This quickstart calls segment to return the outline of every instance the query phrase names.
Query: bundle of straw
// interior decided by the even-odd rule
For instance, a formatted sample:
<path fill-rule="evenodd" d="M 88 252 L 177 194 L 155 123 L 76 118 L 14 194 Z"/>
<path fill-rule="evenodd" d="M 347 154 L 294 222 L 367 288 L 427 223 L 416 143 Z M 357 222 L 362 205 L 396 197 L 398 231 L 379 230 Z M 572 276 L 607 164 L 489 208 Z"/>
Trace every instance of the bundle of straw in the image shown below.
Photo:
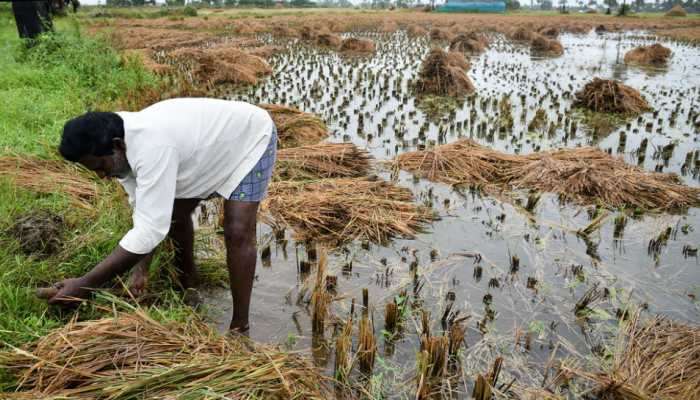
<path fill-rule="evenodd" d="M 373 41 L 369 39 L 366 39 L 350 37 L 343 40 L 340 45 L 339 51 L 347 53 L 373 53 L 375 50 L 375 45 Z"/>
<path fill-rule="evenodd" d="M 266 347 L 251 349 L 239 339 L 221 337 L 199 320 L 192 320 L 185 324 L 161 323 L 151 318 L 141 308 L 132 313 L 119 312 L 112 318 L 80 322 L 74 320 L 23 349 L 14 349 L 0 353 L 0 364 L 19 377 L 19 389 L 29 391 L 35 398 L 56 397 L 76 399 L 122 399 L 145 398 L 153 399 L 200 398 L 207 392 L 207 398 L 281 398 L 325 399 L 330 395 L 323 376 L 307 361 L 297 356 Z"/>
<path fill-rule="evenodd" d="M 94 208 L 92 202 L 96 198 L 98 190 L 97 184 L 74 164 L 59 160 L 48 160 L 22 156 L 9 156 L 0 158 L 0 177 L 8 177 L 19 187 L 35 192 L 45 194 L 64 193 L 68 195 L 75 205 L 88 209 Z"/>
<path fill-rule="evenodd" d="M 368 175 L 370 157 L 367 152 L 350 143 L 324 143 L 314 145 L 282 149 L 277 152 L 277 159 L 275 165 L 275 180 L 307 180 L 329 178 L 359 177 Z"/>
<path fill-rule="evenodd" d="M 279 148 L 285 148 L 316 144 L 328 136 L 328 130 L 325 124 L 320 118 L 313 114 L 303 112 L 295 108 L 282 105 L 266 104 L 257 105 L 269 112 L 276 126 L 278 134 L 278 144 Z"/>
<path fill-rule="evenodd" d="M 562 45 L 558 39 L 554 38 L 549 38 L 539 34 L 534 33 L 532 37 L 530 45 L 531 45 L 531 51 L 535 54 L 543 56 L 553 57 L 562 55 L 564 50 Z"/>
<path fill-rule="evenodd" d="M 453 64 L 454 58 L 449 57 L 447 53 L 441 49 L 432 49 L 422 62 L 415 88 L 419 94 L 430 94 L 440 96 L 462 96 L 468 94 L 473 93 L 475 89 L 473 84 L 466 74 L 464 69 L 459 66 Z"/>
<path fill-rule="evenodd" d="M 394 160 L 394 169 L 402 169 L 407 170 L 427 179 L 454 185 L 459 184 L 474 185 L 478 186 L 495 184 L 501 181 L 504 170 L 520 160 L 519 156 L 514 156 L 499 152 L 480 145 L 472 140 L 466 139 L 449 144 L 438 146 L 430 150 L 403 153 Z"/>
<path fill-rule="evenodd" d="M 273 71 L 268 63 L 260 57 L 249 54 L 237 47 L 230 45 L 223 45 L 214 47 L 189 47 L 179 48 L 167 54 L 173 61 L 186 67 L 193 80 L 198 82 L 248 84 L 256 84 L 259 77 L 269 74 Z"/>
<path fill-rule="evenodd" d="M 383 243 L 394 237 L 413 237 L 433 216 L 430 209 L 413 204 L 411 191 L 386 182 L 361 179 L 326 179 L 309 182 L 273 182 L 269 188 L 269 196 L 261 205 L 262 219 L 273 226 L 288 226 L 294 229 L 296 239 L 300 241 L 312 240 L 332 244 L 341 244 L 357 239 Z"/>
<path fill-rule="evenodd" d="M 700 398 L 700 328 L 672 321 L 662 317 L 657 317 L 645 323 L 640 322 L 638 315 L 621 333 L 611 372 L 607 373 L 591 373 L 574 369 L 567 369 L 573 374 L 584 378 L 597 384 L 599 395 L 604 398 L 627 399 L 656 399 L 683 400 Z"/>
<path fill-rule="evenodd" d="M 591 82 L 587 83 L 580 91 L 575 94 L 574 106 L 588 109 L 595 112 L 628 114 L 634 115 L 651 110 L 651 108 L 638 90 L 614 80 L 605 80 L 598 78 L 594 78 Z"/>
<path fill-rule="evenodd" d="M 451 184 L 464 184 L 480 186 L 488 190 L 503 189 L 532 189 L 545 192 L 553 192 L 583 204 L 600 204 L 611 208 L 624 207 L 635 207 L 646 210 L 664 211 L 680 209 L 700 205 L 700 189 L 682 185 L 675 174 L 648 172 L 595 148 L 581 148 L 560 150 L 523 155 L 510 155 L 487 148 L 467 139 L 440 146 L 430 150 L 405 153 L 397 157 L 394 162 L 394 169 L 404 169 L 431 180 Z"/>
<path fill-rule="evenodd" d="M 633 207 L 648 210 L 668 210 L 681 209 L 700 204 L 700 189 L 683 186 L 675 174 L 649 172 L 628 164 L 621 158 L 614 157 L 596 148 L 578 148 L 533 154 L 524 157 L 530 162 L 512 165 L 505 178 L 513 188 L 525 188 L 557 193 L 582 204 L 594 204 L 599 203 L 610 208 Z"/>
<path fill-rule="evenodd" d="M 658 66 L 665 65 L 671 55 L 671 50 L 663 45 L 657 43 L 649 46 L 640 46 L 633 49 L 626 53 L 624 57 L 624 62 L 627 64 L 652 65 Z"/>

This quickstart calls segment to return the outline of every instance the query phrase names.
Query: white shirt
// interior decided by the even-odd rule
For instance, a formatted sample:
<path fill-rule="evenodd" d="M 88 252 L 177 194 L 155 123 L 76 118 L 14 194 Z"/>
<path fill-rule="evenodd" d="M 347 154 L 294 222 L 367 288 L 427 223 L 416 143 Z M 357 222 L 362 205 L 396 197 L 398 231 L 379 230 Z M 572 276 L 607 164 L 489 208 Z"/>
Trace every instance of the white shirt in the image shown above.
<path fill-rule="evenodd" d="M 139 112 L 117 112 L 124 122 L 126 156 L 132 171 L 130 175 L 120 181 L 129 196 L 129 201 L 133 208 L 133 227 L 120 241 L 120 246 L 131 253 L 144 254 L 151 252 L 166 236 L 170 227 L 175 198 L 206 198 L 215 193 L 228 198 L 242 180 L 253 168 L 265 151 L 271 137 L 273 121 L 266 111 L 248 103 L 204 98 L 181 98 L 166 100 L 155 104 Z"/>

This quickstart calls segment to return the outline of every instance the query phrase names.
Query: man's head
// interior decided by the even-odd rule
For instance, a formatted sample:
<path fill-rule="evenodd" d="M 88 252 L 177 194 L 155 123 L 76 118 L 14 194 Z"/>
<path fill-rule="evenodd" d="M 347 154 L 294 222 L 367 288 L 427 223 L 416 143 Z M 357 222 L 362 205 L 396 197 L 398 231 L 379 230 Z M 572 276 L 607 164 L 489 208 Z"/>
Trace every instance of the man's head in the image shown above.
<path fill-rule="evenodd" d="M 101 177 L 115 177 L 122 178 L 127 176 L 131 169 L 126 158 L 126 145 L 124 141 L 124 129 L 123 120 L 116 113 L 106 112 L 89 112 L 83 115 L 70 120 L 64 125 L 63 133 L 59 151 L 64 158 L 73 162 L 77 162 L 94 171 Z"/>

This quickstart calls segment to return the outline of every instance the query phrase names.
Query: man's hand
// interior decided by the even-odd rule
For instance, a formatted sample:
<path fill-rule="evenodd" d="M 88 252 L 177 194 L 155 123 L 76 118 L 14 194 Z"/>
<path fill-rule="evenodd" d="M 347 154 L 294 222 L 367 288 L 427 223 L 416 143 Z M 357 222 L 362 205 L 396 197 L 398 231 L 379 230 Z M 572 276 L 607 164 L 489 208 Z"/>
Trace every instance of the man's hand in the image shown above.
<path fill-rule="evenodd" d="M 128 289 L 131 295 L 137 298 L 141 297 L 146 291 L 147 286 L 148 282 L 148 269 L 151 257 L 149 256 L 143 260 L 136 265 L 132 271 L 129 282 Z"/>
<path fill-rule="evenodd" d="M 56 294 L 48 300 L 48 304 L 68 304 L 80 301 L 88 296 L 91 290 L 86 279 L 82 277 L 78 278 L 65 279 L 54 286 L 59 290 Z"/>

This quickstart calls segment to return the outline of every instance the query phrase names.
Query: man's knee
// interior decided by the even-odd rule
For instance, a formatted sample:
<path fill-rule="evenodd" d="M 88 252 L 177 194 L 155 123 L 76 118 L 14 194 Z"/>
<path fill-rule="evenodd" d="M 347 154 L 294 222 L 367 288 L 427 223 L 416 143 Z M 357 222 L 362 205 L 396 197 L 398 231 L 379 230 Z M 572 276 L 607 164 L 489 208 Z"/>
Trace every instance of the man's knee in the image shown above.
<path fill-rule="evenodd" d="M 226 241 L 234 246 L 255 245 L 255 223 L 250 223 L 238 220 L 224 220 L 224 233 Z"/>

